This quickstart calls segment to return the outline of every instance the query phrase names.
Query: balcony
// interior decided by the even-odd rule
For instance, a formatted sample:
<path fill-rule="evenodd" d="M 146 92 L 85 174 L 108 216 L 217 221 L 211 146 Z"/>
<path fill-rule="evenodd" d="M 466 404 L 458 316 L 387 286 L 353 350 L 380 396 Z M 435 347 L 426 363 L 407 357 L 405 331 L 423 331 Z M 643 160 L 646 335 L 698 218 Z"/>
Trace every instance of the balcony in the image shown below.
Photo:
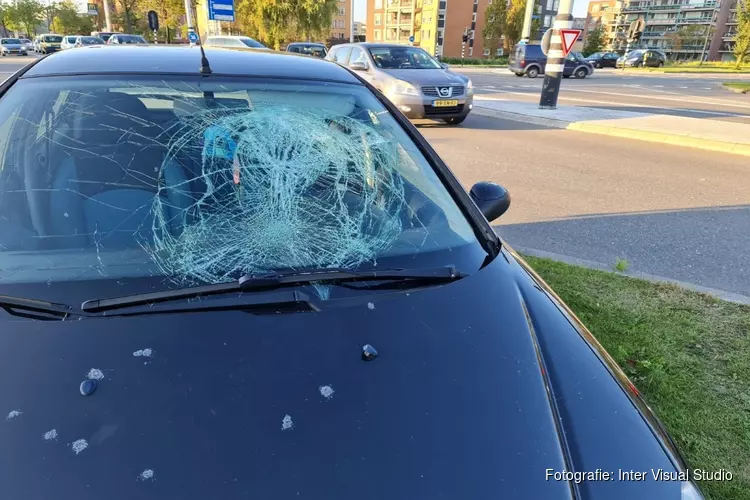
<path fill-rule="evenodd" d="M 713 22 L 711 17 L 706 17 L 708 18 L 683 18 L 676 20 L 681 24 L 708 24 Z"/>
<path fill-rule="evenodd" d="M 678 20 L 675 18 L 671 18 L 673 19 L 651 19 L 646 21 L 646 25 L 670 25 L 674 24 Z"/>
<path fill-rule="evenodd" d="M 667 33 L 664 31 L 644 31 L 642 34 L 642 38 L 657 38 L 662 37 Z"/>

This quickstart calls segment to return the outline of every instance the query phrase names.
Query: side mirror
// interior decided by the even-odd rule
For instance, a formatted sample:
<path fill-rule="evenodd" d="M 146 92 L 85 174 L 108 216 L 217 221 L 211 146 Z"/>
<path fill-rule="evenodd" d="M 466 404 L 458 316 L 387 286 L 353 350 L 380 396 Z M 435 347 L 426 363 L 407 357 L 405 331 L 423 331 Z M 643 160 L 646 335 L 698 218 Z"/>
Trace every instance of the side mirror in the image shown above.
<path fill-rule="evenodd" d="M 491 222 L 505 213 L 508 209 L 510 205 L 511 199 L 509 192 L 503 187 L 494 183 L 481 181 L 473 185 L 470 191 L 470 196 L 487 220 Z"/>
<path fill-rule="evenodd" d="M 444 69 L 449 69 L 450 66 L 446 63 L 440 63 L 441 67 Z"/>
<path fill-rule="evenodd" d="M 349 68 L 356 71 L 366 71 L 367 69 L 367 65 L 365 62 L 361 61 L 354 61 L 349 64 Z"/>

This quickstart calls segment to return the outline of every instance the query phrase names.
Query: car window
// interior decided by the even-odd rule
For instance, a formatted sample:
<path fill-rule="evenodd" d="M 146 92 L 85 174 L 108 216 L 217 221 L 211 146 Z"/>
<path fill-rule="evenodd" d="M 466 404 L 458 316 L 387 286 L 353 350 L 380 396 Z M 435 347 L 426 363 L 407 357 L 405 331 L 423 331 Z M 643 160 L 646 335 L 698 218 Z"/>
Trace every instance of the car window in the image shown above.
<path fill-rule="evenodd" d="M 354 47 L 351 52 L 348 64 L 352 64 L 354 62 L 361 62 L 366 63 L 366 57 L 363 50 L 358 47 Z"/>
<path fill-rule="evenodd" d="M 369 51 L 377 67 L 385 69 L 441 69 L 440 64 L 422 49 L 414 47 L 398 46 L 399 47 L 370 47 Z"/>
<path fill-rule="evenodd" d="M 341 64 L 345 64 L 351 51 L 351 47 L 338 48 L 335 54 L 334 59 L 337 63 Z"/>
<path fill-rule="evenodd" d="M 262 44 L 250 38 L 241 38 L 240 41 L 241 45 L 252 48 L 265 48 Z"/>
<path fill-rule="evenodd" d="M 332 47 L 328 52 L 326 59 L 334 61 L 336 60 L 336 53 L 338 52 L 338 48 L 336 47 Z"/>
<path fill-rule="evenodd" d="M 364 268 L 462 265 L 461 255 L 469 255 L 478 268 L 486 255 L 467 220 L 417 145 L 367 87 L 342 84 L 287 81 L 275 82 L 216 77 L 211 78 L 155 76 L 54 77 L 18 80 L 0 100 L 0 137 L 8 144 L 0 159 L 0 274 L 3 284 L 110 280 L 119 284 L 135 280 L 156 280 L 153 290 L 196 284 L 232 281 L 245 273 L 328 267 Z"/>
<path fill-rule="evenodd" d="M 70 36 L 66 38 L 66 41 L 69 43 L 75 43 L 76 37 Z"/>
<path fill-rule="evenodd" d="M 298 46 L 290 46 L 289 48 L 288 46 L 288 51 L 291 52 L 296 53 L 300 53 L 300 47 Z"/>
<path fill-rule="evenodd" d="M 43 42 L 50 43 L 60 43 L 62 40 L 62 36 L 52 35 L 48 35 L 43 37 Z"/>

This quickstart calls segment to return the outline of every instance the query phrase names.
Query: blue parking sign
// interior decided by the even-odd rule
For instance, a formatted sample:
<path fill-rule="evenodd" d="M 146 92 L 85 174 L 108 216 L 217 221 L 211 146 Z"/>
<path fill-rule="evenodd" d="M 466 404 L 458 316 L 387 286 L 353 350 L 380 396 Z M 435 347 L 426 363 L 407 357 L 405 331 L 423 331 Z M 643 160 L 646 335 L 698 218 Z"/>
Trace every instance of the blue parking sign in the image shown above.
<path fill-rule="evenodd" d="M 416 38 L 412 35 L 413 36 L 410 36 L 408 40 L 409 40 L 410 43 L 413 43 L 415 39 Z"/>
<path fill-rule="evenodd" d="M 231 22 L 235 20 L 234 11 L 234 0 L 209 0 L 208 6 L 209 16 L 209 20 L 222 21 L 227 21 Z"/>
<path fill-rule="evenodd" d="M 197 43 L 198 41 L 198 36 L 194 31 L 193 33 L 192 31 L 188 33 L 188 39 L 190 43 Z"/>

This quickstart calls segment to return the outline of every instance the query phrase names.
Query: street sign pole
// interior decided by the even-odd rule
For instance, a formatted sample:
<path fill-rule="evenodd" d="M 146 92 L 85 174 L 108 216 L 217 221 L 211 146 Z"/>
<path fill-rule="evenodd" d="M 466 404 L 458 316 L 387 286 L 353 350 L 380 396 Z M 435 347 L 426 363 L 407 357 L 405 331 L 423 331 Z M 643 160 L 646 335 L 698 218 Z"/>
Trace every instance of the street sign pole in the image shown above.
<path fill-rule="evenodd" d="M 194 45 L 197 37 L 195 33 L 195 29 L 194 25 L 192 7 L 190 0 L 184 0 L 184 4 L 185 8 L 187 25 L 188 29 L 188 38 L 190 42 L 190 45 Z"/>
<path fill-rule="evenodd" d="M 461 60 L 462 60 L 461 65 L 463 68 L 463 62 L 465 55 L 465 47 L 466 43 L 468 40 L 468 27 L 466 27 L 462 36 L 461 55 Z"/>
<path fill-rule="evenodd" d="M 522 32 L 521 41 L 527 43 L 530 41 L 532 18 L 535 4 L 535 0 L 526 0 L 526 6 L 523 25 Z"/>
<path fill-rule="evenodd" d="M 547 62 L 545 66 L 545 73 L 539 105 L 539 109 L 556 109 L 560 86 L 564 69 L 565 57 L 572 46 L 572 42 L 564 52 L 563 39 L 563 31 L 570 31 L 573 25 L 572 7 L 573 0 L 560 0 L 558 15 L 555 18 L 550 39 L 550 45 Z"/>

